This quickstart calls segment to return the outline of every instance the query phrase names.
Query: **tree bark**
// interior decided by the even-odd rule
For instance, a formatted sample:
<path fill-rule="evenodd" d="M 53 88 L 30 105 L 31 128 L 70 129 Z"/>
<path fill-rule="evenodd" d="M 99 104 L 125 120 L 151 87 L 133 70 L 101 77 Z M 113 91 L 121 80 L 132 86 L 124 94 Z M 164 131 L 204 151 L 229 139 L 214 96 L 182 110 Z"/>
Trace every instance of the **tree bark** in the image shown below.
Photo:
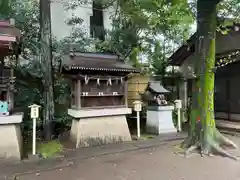
<path fill-rule="evenodd" d="M 196 77 L 195 84 L 193 92 L 193 101 L 191 115 L 189 137 L 184 143 L 184 147 L 187 148 L 186 155 L 187 155 L 192 151 L 198 149 L 202 155 L 208 154 L 208 155 L 214 152 L 231 158 L 236 160 L 236 158 L 220 147 L 223 145 L 231 146 L 236 148 L 236 145 L 231 141 L 222 135 L 217 129 L 215 125 L 214 108 L 214 82 L 215 76 L 214 72 L 215 64 L 215 48 L 216 26 L 216 20 L 217 16 L 216 9 L 217 3 L 216 1 L 202 0 L 198 0 L 197 7 L 198 14 L 197 15 L 197 29 L 196 56 L 195 67 Z"/>
<path fill-rule="evenodd" d="M 215 75 L 213 69 L 215 66 L 215 47 L 216 25 L 216 19 L 217 15 L 216 10 L 216 2 L 212 1 L 199 0 L 197 6 L 198 13 L 197 16 L 197 26 L 198 31 L 197 42 L 197 49 L 196 53 L 199 58 L 198 61 L 202 63 L 200 65 L 200 69 L 197 73 L 197 78 L 198 76 L 200 86 L 198 96 L 199 101 L 201 101 L 199 105 L 200 117 L 202 128 L 200 139 L 203 149 L 207 144 L 207 137 L 212 134 L 215 129 L 214 106 L 214 77 Z"/>
<path fill-rule="evenodd" d="M 40 0 L 40 24 L 41 40 L 40 38 L 41 44 L 41 53 L 40 51 L 41 58 L 41 62 L 43 74 L 44 97 L 44 108 L 43 112 L 44 122 L 44 130 L 45 138 L 46 140 L 50 140 L 52 135 L 52 131 L 51 126 L 52 122 L 54 119 L 54 107 L 53 78 L 52 65 L 51 36 L 51 19 L 50 4 L 50 0 Z"/>

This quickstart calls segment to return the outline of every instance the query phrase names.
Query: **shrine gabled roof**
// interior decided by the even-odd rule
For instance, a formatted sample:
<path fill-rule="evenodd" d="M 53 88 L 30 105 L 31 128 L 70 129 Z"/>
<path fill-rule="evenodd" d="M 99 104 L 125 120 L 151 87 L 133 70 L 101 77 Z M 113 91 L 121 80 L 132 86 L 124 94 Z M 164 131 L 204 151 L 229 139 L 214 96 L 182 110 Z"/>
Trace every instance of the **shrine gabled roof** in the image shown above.
<path fill-rule="evenodd" d="M 110 54 L 96 53 L 82 53 L 76 52 L 72 54 L 64 56 L 62 63 L 63 67 L 63 69 L 67 71 L 76 70 L 83 70 L 102 71 L 113 71 L 132 72 L 139 72 L 138 70 L 130 65 L 125 63 L 121 60 L 120 60 L 118 56 Z"/>
<path fill-rule="evenodd" d="M 187 57 L 191 55 L 194 51 L 194 42 L 196 38 L 196 33 L 194 33 L 187 41 L 187 43 L 181 46 L 177 51 L 173 53 L 171 57 L 169 59 L 171 65 L 177 65 L 177 66 L 182 64 Z"/>
<path fill-rule="evenodd" d="M 150 81 L 148 87 L 153 91 L 157 93 L 168 93 L 171 91 L 169 91 L 163 87 L 160 81 Z"/>

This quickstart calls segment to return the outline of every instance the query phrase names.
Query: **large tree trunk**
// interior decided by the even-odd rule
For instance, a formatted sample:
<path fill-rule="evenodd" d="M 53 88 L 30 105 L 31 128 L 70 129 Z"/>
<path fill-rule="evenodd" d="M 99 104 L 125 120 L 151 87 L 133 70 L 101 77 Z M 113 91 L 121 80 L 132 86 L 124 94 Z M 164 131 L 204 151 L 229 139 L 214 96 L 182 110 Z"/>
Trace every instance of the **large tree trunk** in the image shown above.
<path fill-rule="evenodd" d="M 215 1 L 203 0 L 198 0 L 197 9 L 198 12 L 197 17 L 197 43 L 195 51 L 196 53 L 195 67 L 196 77 L 195 84 L 193 92 L 193 101 L 191 115 L 189 136 L 187 140 L 184 144 L 185 148 L 187 148 L 186 155 L 192 151 L 196 149 L 200 150 L 201 154 L 209 154 L 214 152 L 223 155 L 236 159 L 236 158 L 225 151 L 221 146 L 224 145 L 231 146 L 236 148 L 236 145 L 231 141 L 222 135 L 217 129 L 215 125 L 214 108 L 214 80 L 215 76 L 214 72 L 215 62 L 215 48 L 216 26 L 216 8 L 217 4 Z"/>
<path fill-rule="evenodd" d="M 43 111 L 44 117 L 43 115 L 44 121 L 44 128 L 45 138 L 50 141 L 52 133 L 51 124 L 54 119 L 54 107 L 53 86 L 53 82 L 52 61 L 51 40 L 51 23 L 50 4 L 50 0 L 40 0 L 40 26 L 41 36 L 40 41 L 41 39 L 41 62 L 43 74 L 44 97 L 44 113 Z"/>

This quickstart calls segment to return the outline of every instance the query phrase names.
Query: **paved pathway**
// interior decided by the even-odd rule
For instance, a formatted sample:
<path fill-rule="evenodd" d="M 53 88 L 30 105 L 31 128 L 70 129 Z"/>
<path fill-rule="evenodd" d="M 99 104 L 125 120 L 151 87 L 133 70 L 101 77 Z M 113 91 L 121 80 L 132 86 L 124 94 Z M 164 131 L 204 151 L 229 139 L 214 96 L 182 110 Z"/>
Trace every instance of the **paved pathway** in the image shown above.
<path fill-rule="evenodd" d="M 16 175 L 23 174 L 27 174 L 45 171 L 47 170 L 66 167 L 70 166 L 72 161 L 77 162 L 93 157 L 97 157 L 109 154 L 120 153 L 139 150 L 140 149 L 147 149 L 162 146 L 162 145 L 170 142 L 173 143 L 180 143 L 176 140 L 185 138 L 186 134 L 182 133 L 178 134 L 175 133 L 173 134 L 159 136 L 153 139 L 149 140 L 144 140 L 128 142 L 125 143 L 108 145 L 97 147 L 81 148 L 77 150 L 71 150 L 63 153 L 64 157 L 60 158 L 37 162 L 27 162 L 29 161 L 11 163 L 11 164 L 7 163 L 0 159 L 0 180 L 10 179 Z"/>
<path fill-rule="evenodd" d="M 18 176 L 18 180 L 49 180 L 53 179 L 62 180 L 204 180 L 240 180 L 240 163 L 223 157 L 210 157 L 202 158 L 198 155 L 193 155 L 192 157 L 186 158 L 181 155 L 173 153 L 177 150 L 171 145 L 165 145 L 165 146 L 154 148 L 116 154 L 106 155 L 74 162 L 70 167 L 62 168 L 58 168 L 53 170 L 31 174 Z"/>

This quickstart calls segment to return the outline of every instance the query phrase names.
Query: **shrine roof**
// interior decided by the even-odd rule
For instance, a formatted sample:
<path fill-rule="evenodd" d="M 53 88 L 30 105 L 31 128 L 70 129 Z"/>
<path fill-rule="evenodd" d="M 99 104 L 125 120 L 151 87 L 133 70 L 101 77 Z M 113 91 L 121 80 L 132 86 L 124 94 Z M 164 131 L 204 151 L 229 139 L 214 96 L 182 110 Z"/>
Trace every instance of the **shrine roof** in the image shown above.
<path fill-rule="evenodd" d="M 113 71 L 132 72 L 139 72 L 138 70 L 130 65 L 125 63 L 121 60 L 120 60 L 118 56 L 110 54 L 96 53 L 84 53 L 76 52 L 73 54 L 64 56 L 62 63 L 63 65 L 64 70 L 68 71 L 75 70 L 83 70 L 102 71 Z"/>
<path fill-rule="evenodd" d="M 0 41 L 7 42 L 15 42 L 20 40 L 21 35 L 21 31 L 18 29 L 13 25 L 11 25 L 9 21 L 0 21 Z"/>
<path fill-rule="evenodd" d="M 160 81 L 153 81 L 149 82 L 149 83 L 148 87 L 153 91 L 157 93 L 167 93 L 171 92 L 169 91 L 162 86 Z"/>
<path fill-rule="evenodd" d="M 181 66 L 184 61 L 195 52 L 195 45 L 197 37 L 197 33 L 194 33 L 187 41 L 184 45 L 181 46 L 178 50 L 173 53 L 169 59 L 169 63 L 172 65 L 179 66 Z M 234 54 L 240 50 L 238 49 L 234 49 L 224 52 L 220 52 L 216 53 L 216 60 L 218 60 L 224 56 L 225 57 L 226 57 L 230 54 Z M 240 24 L 238 23 L 234 23 L 234 24 L 230 26 L 227 26 L 225 27 L 231 31 L 235 31 L 234 28 L 235 26 L 240 27 Z"/>

